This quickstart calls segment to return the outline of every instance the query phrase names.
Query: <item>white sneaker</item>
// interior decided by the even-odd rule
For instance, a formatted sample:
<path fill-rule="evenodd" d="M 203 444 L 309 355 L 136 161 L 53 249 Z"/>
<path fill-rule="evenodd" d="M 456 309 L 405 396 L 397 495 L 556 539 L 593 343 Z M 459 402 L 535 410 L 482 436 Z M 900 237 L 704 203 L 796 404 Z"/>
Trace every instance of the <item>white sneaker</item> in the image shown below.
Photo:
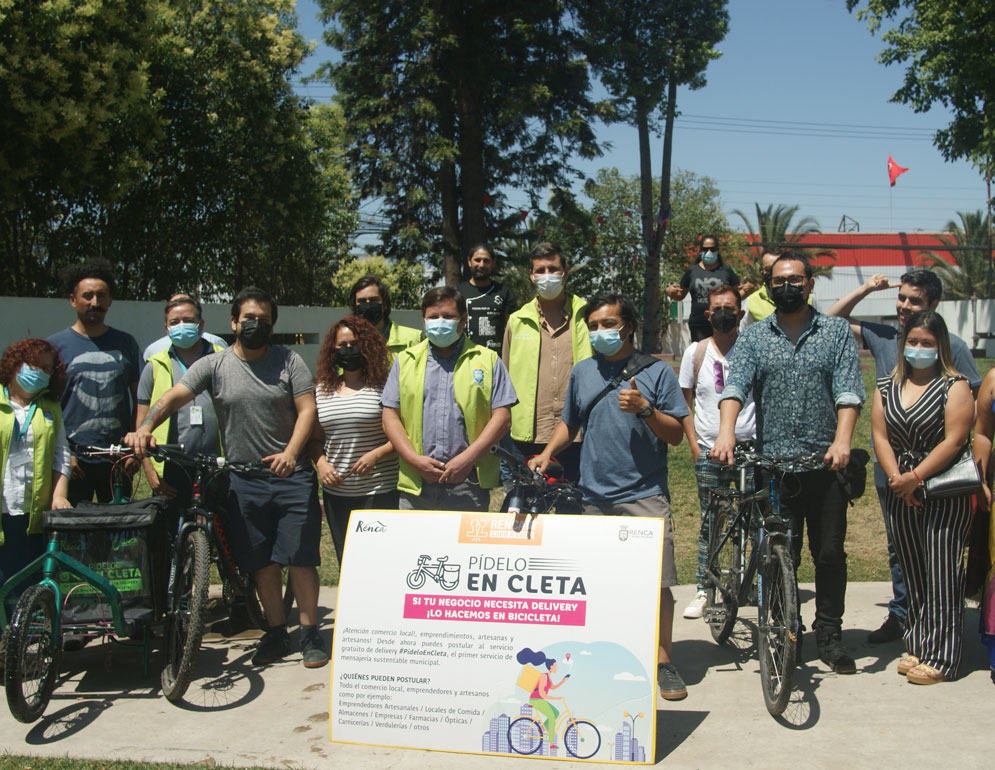
<path fill-rule="evenodd" d="M 693 600 L 689 603 L 684 611 L 683 616 L 686 619 L 697 619 L 702 617 L 707 604 L 707 597 L 705 591 L 698 591 Z"/>

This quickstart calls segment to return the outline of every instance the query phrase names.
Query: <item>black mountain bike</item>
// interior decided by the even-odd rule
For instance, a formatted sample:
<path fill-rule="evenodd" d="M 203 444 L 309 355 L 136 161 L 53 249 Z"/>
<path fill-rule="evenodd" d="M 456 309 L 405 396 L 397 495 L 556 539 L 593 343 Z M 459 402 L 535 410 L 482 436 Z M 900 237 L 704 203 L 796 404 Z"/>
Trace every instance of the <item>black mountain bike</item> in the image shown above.
<path fill-rule="evenodd" d="M 708 603 L 704 616 L 716 641 L 722 644 L 730 637 L 740 606 L 747 602 L 756 575 L 759 637 L 758 650 L 762 686 L 766 707 L 773 717 L 782 714 L 789 700 L 801 641 L 801 624 L 799 612 L 797 582 L 791 548 L 793 535 L 791 519 L 780 511 L 781 488 L 793 478 L 792 472 L 800 468 L 810 470 L 825 468 L 824 456 L 819 453 L 792 457 L 768 457 L 737 447 L 735 458 L 740 475 L 738 488 L 712 490 L 709 511 L 711 517 L 709 551 L 705 580 Z M 746 492 L 748 475 L 758 468 L 766 481 L 756 492 Z"/>

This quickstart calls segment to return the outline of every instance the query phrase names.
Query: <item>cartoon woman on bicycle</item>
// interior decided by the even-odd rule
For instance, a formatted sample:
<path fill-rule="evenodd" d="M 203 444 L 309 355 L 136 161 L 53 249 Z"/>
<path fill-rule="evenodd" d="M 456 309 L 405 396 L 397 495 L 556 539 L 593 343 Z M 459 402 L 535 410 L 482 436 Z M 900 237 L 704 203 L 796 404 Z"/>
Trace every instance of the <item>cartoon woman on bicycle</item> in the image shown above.
<path fill-rule="evenodd" d="M 555 724 L 560 711 L 550 702 L 554 700 L 563 700 L 562 696 L 550 696 L 549 692 L 562 686 L 571 675 L 567 674 L 556 684 L 552 683 L 552 675 L 556 672 L 557 664 L 555 659 L 547 658 L 542 651 L 534 651 L 526 647 L 519 651 L 516 657 L 518 662 L 524 666 L 536 666 L 545 665 L 546 673 L 538 672 L 538 678 L 535 683 L 528 701 L 533 709 L 544 717 L 546 733 L 549 737 L 551 748 L 557 748 L 555 741 Z"/>

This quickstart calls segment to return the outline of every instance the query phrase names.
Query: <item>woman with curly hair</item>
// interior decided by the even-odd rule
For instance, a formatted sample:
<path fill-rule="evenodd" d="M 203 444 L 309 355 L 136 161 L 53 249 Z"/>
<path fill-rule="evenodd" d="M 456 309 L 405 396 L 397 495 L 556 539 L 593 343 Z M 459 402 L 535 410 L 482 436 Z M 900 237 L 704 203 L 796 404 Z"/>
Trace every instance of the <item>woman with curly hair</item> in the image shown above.
<path fill-rule="evenodd" d="M 351 511 L 364 508 L 397 509 L 398 458 L 382 427 L 381 392 L 390 368 L 391 357 L 381 333 L 369 322 L 357 316 L 347 316 L 332 326 L 325 338 L 319 355 L 315 392 L 318 422 L 311 441 L 311 453 L 323 486 L 324 505 L 337 557 L 341 563 L 346 529 Z"/>
<path fill-rule="evenodd" d="M 41 513 L 46 510 L 71 507 L 67 499 L 70 458 L 59 402 L 66 380 L 66 372 L 57 350 L 43 339 L 25 339 L 10 345 L 0 357 L 0 381 L 2 388 L 0 399 L 0 510 L 0 584 L 44 552 L 46 540 L 42 530 Z M 16 601 L 16 590 L 8 598 Z"/>

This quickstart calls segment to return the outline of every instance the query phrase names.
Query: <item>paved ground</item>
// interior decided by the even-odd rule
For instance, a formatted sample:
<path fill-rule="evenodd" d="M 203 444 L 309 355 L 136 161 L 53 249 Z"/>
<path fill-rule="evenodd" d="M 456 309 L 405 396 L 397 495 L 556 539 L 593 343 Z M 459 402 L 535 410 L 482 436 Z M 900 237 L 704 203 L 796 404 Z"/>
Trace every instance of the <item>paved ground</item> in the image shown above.
<path fill-rule="evenodd" d="M 978 613 L 969 610 L 966 652 L 960 681 L 927 687 L 912 686 L 894 672 L 901 643 L 872 647 L 865 643 L 865 633 L 881 624 L 889 586 L 881 583 L 852 583 L 848 588 L 844 640 L 857 659 L 860 671 L 852 677 L 832 674 L 816 659 L 814 637 L 807 633 L 793 701 L 782 719 L 772 719 L 764 708 L 752 639 L 755 611 L 738 623 L 733 646 L 715 646 L 702 621 L 676 620 L 674 653 L 691 694 L 678 704 L 660 701 L 656 761 L 674 768 L 837 768 L 876 765 L 917 768 L 990 766 L 991 729 L 995 721 L 995 691 L 976 632 Z M 367 770 L 393 768 L 493 769 L 523 767 L 532 760 L 331 744 L 328 737 L 329 668 L 306 670 L 296 657 L 260 672 L 247 665 L 254 639 L 251 634 L 228 640 L 215 635 L 202 651 L 200 677 L 191 688 L 187 708 L 173 707 L 158 694 L 157 675 L 143 680 L 138 656 L 130 650 L 116 650 L 108 670 L 102 645 L 63 657 L 65 671 L 45 716 L 33 725 L 18 724 L 0 704 L 0 751 L 14 754 L 135 759 L 190 764 Z M 804 619 L 811 625 L 813 586 L 802 586 Z M 684 585 L 675 590 L 679 616 L 694 590 Z M 333 608 L 336 590 L 323 588 L 321 605 Z"/>

